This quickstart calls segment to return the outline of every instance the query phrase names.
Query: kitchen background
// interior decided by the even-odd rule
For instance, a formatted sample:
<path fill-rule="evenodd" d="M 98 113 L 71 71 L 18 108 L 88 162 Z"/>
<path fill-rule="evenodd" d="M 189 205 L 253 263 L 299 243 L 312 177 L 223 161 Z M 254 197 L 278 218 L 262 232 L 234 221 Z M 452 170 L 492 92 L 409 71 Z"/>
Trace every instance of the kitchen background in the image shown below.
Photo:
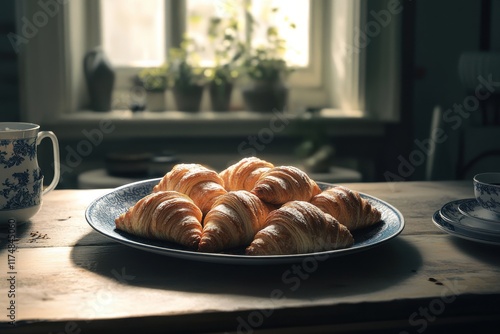
<path fill-rule="evenodd" d="M 418 159 L 414 151 L 420 149 L 415 140 L 422 142 L 429 138 L 433 112 L 438 104 L 444 112 L 458 103 L 463 103 L 468 95 L 461 82 L 458 69 L 459 56 L 464 52 L 481 51 L 500 52 L 500 0 L 483 1 L 469 0 L 421 0 L 404 2 L 405 8 L 402 19 L 401 105 L 400 121 L 383 124 L 381 130 L 364 133 L 362 125 L 351 133 L 332 133 L 328 130 L 322 140 L 335 149 L 335 154 L 328 162 L 328 167 L 342 167 L 348 172 L 356 171 L 360 181 L 385 181 L 393 175 L 409 181 L 430 178 L 450 179 L 469 178 L 476 172 L 498 170 L 500 166 L 500 154 L 486 156 L 461 172 L 456 160 L 462 155 L 462 167 L 484 151 L 500 149 L 500 125 L 481 126 L 479 110 L 466 119 L 460 129 L 449 133 L 450 138 L 437 148 L 434 160 L 436 166 L 434 173 L 430 173 L 427 164 L 430 156 L 425 156 L 424 160 L 415 164 L 401 177 L 402 159 Z M 93 149 L 92 153 L 77 166 L 65 170 L 59 188 L 79 187 L 79 178 L 83 173 L 104 167 L 111 152 L 123 152 L 126 147 L 130 153 L 172 151 L 184 162 L 203 162 L 220 169 L 239 156 L 238 147 L 248 136 L 226 135 L 222 129 L 217 135 L 168 137 L 164 138 L 138 137 L 107 140 Z M 6 35 L 16 30 L 15 0 L 3 0 L 0 4 L 0 29 L 2 36 L 0 43 L 0 121 L 31 121 L 23 118 L 20 108 L 19 61 Z M 258 155 L 273 161 L 304 163 L 297 155 L 297 150 L 308 138 L 301 131 L 300 135 L 279 135 Z M 66 146 L 75 147 L 82 138 L 61 135 L 59 139 L 62 155 Z M 326 181 L 336 182 L 325 174 L 336 172 L 331 168 L 318 171 Z M 312 134 L 315 128 L 325 129 L 320 122 L 310 124 Z M 41 162 L 43 170 L 51 169 L 45 162 Z M 41 144 L 40 150 L 50 150 L 48 145 Z M 471 132 L 461 139 L 462 130 Z M 191 126 L 189 131 L 196 131 L 196 126 Z"/>

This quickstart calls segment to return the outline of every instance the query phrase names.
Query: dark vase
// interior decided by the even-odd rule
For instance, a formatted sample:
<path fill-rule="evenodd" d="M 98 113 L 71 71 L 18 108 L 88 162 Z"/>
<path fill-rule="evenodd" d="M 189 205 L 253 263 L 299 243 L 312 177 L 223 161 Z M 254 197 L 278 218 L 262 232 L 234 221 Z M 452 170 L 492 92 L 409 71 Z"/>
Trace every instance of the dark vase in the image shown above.
<path fill-rule="evenodd" d="M 181 111 L 196 112 L 200 110 L 200 106 L 204 87 L 199 85 L 191 85 L 193 86 L 188 86 L 180 88 L 175 86 L 173 89 L 174 99 L 178 110 Z"/>
<path fill-rule="evenodd" d="M 212 109 L 214 111 L 228 111 L 230 107 L 230 103 L 233 85 L 228 83 L 229 84 L 216 85 L 215 83 L 211 83 L 209 87 L 209 91 Z"/>
<path fill-rule="evenodd" d="M 288 95 L 288 87 L 285 86 L 282 81 L 271 82 L 263 81 L 257 81 L 241 90 L 246 108 L 251 111 L 270 112 L 274 110 L 283 111 L 286 106 Z"/>
<path fill-rule="evenodd" d="M 107 111 L 111 110 L 111 100 L 115 77 L 115 73 L 111 64 L 101 48 L 97 48 L 88 52 L 87 52 L 84 58 L 84 70 L 90 101 L 91 110 L 98 111 Z"/>

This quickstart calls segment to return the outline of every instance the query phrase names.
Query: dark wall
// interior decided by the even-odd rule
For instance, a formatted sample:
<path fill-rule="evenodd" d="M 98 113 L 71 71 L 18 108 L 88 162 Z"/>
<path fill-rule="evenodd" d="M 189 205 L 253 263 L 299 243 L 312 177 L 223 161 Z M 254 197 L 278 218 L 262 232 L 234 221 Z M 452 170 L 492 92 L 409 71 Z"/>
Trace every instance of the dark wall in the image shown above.
<path fill-rule="evenodd" d="M 18 121 L 20 117 L 19 106 L 18 70 L 18 63 L 17 56 L 8 38 L 8 34 L 16 32 L 15 21 L 15 0 L 2 0 L 0 3 L 0 121 Z"/>
<path fill-rule="evenodd" d="M 376 161 L 376 172 L 369 180 L 384 181 L 384 173 L 388 171 L 397 173 L 400 155 L 406 159 L 415 147 L 414 141 L 428 138 L 433 107 L 438 103 L 445 109 L 450 108 L 454 103 L 463 101 L 465 93 L 459 81 L 457 66 L 458 58 L 462 52 L 480 50 L 481 28 L 485 24 L 481 20 L 481 1 L 473 0 L 421 0 L 417 1 L 401 0 L 405 7 L 403 14 L 403 52 L 401 121 L 387 127 L 387 137 L 374 143 L 364 138 L 358 138 L 354 140 L 334 141 L 339 155 L 346 155 L 352 154 Z M 17 57 L 7 37 L 8 33 L 15 31 L 15 0 L 1 0 L 0 5 L 0 121 L 15 121 L 20 119 L 19 105 L 18 72 Z M 491 0 L 493 17 L 490 32 L 491 45 L 492 49 L 500 50 L 500 0 Z M 413 180 L 424 179 L 425 164 L 416 167 L 414 172 L 406 179 Z M 225 140 L 214 138 L 210 141 L 219 149 L 223 149 Z"/>
<path fill-rule="evenodd" d="M 426 176 L 426 165 L 429 158 L 417 143 L 424 143 L 430 140 L 431 121 L 434 108 L 438 105 L 445 112 L 457 105 L 463 104 L 468 95 L 460 79 L 458 64 L 460 56 L 464 53 L 481 51 L 500 52 L 500 0 L 422 0 L 416 1 L 404 0 L 403 23 L 403 49 L 401 122 L 388 127 L 388 133 L 382 167 L 406 180 L 423 180 Z M 459 167 L 457 162 L 461 149 L 459 139 L 470 127 L 474 127 L 478 122 L 479 110 L 462 122 L 460 127 L 451 129 L 445 128 L 447 139 L 438 145 L 438 149 L 446 154 L 438 154 L 435 163 L 439 171 L 435 177 L 442 179 L 452 179 L 459 178 Z M 469 152 L 469 156 L 474 156 L 475 152 Z M 480 143 L 480 135 L 476 141 Z"/>

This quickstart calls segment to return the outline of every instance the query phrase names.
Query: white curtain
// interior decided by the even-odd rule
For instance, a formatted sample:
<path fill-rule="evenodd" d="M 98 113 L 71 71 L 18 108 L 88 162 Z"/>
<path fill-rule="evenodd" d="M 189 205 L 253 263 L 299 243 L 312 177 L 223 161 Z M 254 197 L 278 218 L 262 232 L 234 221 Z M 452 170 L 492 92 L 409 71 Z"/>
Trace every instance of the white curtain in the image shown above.
<path fill-rule="evenodd" d="M 367 116 L 386 121 L 397 121 L 399 117 L 400 73 L 400 32 L 402 7 L 395 7 L 393 0 L 378 0 L 374 1 L 358 0 L 331 0 L 328 15 L 331 19 L 329 29 L 331 45 L 328 54 L 327 84 L 331 93 L 331 105 L 354 115 Z"/>

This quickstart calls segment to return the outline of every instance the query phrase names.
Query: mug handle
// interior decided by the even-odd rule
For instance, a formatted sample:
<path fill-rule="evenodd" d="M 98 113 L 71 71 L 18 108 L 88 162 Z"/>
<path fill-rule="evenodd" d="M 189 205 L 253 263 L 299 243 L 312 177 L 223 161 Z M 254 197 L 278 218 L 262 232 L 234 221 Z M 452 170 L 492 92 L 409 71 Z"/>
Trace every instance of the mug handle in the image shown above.
<path fill-rule="evenodd" d="M 57 138 L 55 134 L 51 131 L 40 131 L 37 136 L 36 144 L 39 145 L 44 138 L 48 138 L 52 141 L 54 158 L 54 174 L 52 182 L 44 189 L 42 195 L 45 195 L 56 187 L 59 181 L 60 177 L 60 167 L 59 150 L 59 146 Z"/>

